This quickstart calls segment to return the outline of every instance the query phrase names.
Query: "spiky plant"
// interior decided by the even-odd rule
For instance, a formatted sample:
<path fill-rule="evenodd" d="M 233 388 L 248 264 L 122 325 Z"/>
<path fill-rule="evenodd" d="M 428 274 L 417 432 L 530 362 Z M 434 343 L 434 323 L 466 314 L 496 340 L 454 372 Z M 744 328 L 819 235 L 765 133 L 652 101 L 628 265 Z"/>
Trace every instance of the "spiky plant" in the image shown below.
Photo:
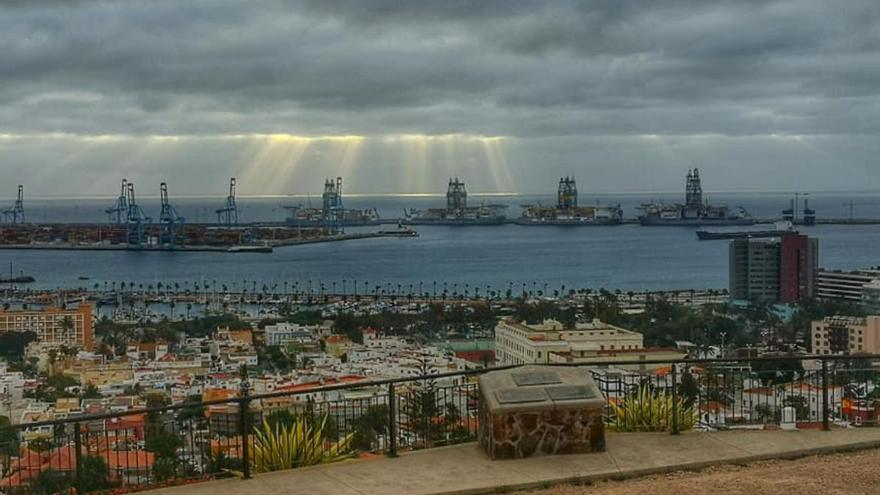
<path fill-rule="evenodd" d="M 327 423 L 326 414 L 318 421 L 311 421 L 301 417 L 288 424 L 279 421 L 273 425 L 264 420 L 262 426 L 255 431 L 252 462 L 256 472 L 266 472 L 319 464 L 341 460 L 353 456 L 352 442 L 354 435 L 350 434 L 334 442 L 325 439 L 324 430 Z"/>
<path fill-rule="evenodd" d="M 672 395 L 662 391 L 655 391 L 647 384 L 643 384 L 624 398 L 620 403 L 610 402 L 614 423 L 612 428 L 618 431 L 668 431 L 672 429 L 674 413 L 677 411 L 679 430 L 683 431 L 693 429 L 697 416 L 693 407 L 685 406 L 686 398 L 680 397 L 673 399 Z"/>

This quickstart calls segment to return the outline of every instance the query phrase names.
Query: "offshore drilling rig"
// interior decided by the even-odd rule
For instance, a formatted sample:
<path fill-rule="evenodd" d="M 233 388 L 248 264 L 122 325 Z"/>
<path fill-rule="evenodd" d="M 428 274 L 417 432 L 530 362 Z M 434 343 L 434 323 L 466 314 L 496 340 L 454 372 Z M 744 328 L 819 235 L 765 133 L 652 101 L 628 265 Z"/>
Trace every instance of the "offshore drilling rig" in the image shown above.
<path fill-rule="evenodd" d="M 330 179 L 325 180 L 324 189 L 322 196 L 323 204 L 323 217 L 322 226 L 325 233 L 331 235 L 344 233 L 344 209 L 342 197 L 342 177 L 338 177 L 334 180 Z"/>
<path fill-rule="evenodd" d="M 560 178 L 557 197 L 557 208 L 561 210 L 570 210 L 578 207 L 578 193 L 575 178 L 566 176 L 567 177 Z"/>
<path fill-rule="evenodd" d="M 17 198 L 12 208 L 3 211 L 4 222 L 15 225 L 25 223 L 25 217 L 23 205 L 23 185 L 18 185 L 17 194 Z"/>

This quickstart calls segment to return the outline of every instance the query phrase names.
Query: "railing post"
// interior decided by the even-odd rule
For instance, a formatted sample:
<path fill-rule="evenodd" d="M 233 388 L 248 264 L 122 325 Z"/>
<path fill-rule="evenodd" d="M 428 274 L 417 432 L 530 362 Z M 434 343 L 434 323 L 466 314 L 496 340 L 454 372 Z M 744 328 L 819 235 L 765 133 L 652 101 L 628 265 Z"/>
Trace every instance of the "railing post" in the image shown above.
<path fill-rule="evenodd" d="M 74 455 L 75 463 L 75 484 L 77 493 L 83 493 L 82 484 L 82 461 L 83 463 L 81 448 L 82 444 L 81 439 L 80 423 L 76 422 L 73 424 L 74 430 L 74 447 L 75 451 Z"/>
<path fill-rule="evenodd" d="M 821 357 L 822 373 L 822 405 L 823 425 L 822 427 L 824 431 L 830 431 L 829 416 L 829 399 L 828 395 L 829 389 L 828 378 L 827 359 Z"/>
<path fill-rule="evenodd" d="M 396 422 L 397 412 L 397 401 L 396 396 L 395 383 L 391 382 L 388 386 L 388 426 L 387 430 L 389 439 L 388 457 L 397 457 L 397 426 Z"/>
<path fill-rule="evenodd" d="M 239 422 L 241 437 L 241 448 L 243 463 L 243 479 L 251 479 L 250 453 L 249 450 L 250 416 L 250 406 L 251 402 L 250 395 L 250 386 L 247 375 L 247 366 L 243 365 L 241 371 L 241 378 L 239 408 Z"/>
<path fill-rule="evenodd" d="M 679 400 L 678 396 L 677 375 L 677 367 L 676 363 L 672 363 L 671 371 L 672 387 L 672 422 L 671 435 L 680 435 L 679 415 L 678 402 Z"/>

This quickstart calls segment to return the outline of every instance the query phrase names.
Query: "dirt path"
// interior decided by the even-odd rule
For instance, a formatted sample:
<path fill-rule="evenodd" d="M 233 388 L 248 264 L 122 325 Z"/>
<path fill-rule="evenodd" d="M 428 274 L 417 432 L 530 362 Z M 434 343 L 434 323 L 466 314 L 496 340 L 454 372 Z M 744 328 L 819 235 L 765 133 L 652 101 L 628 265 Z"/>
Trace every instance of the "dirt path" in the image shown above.
<path fill-rule="evenodd" d="M 698 472 L 679 472 L 620 482 L 604 482 L 589 486 L 564 485 L 547 489 L 516 493 L 520 495 L 657 495 L 700 494 L 723 495 L 777 495 L 789 493 L 801 495 L 827 495 L 880 494 L 880 449 L 854 453 L 817 456 L 791 461 L 767 461 L 745 466 L 727 466 L 712 468 Z"/>

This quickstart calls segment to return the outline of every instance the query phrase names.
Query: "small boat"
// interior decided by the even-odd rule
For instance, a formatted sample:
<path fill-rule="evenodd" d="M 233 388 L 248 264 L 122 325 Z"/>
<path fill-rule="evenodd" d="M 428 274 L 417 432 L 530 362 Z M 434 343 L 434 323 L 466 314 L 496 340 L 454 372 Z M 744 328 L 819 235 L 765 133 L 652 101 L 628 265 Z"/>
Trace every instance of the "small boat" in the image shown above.
<path fill-rule="evenodd" d="M 77 279 L 83 281 L 91 279 L 89 278 L 91 277 L 83 276 L 78 276 Z"/>

